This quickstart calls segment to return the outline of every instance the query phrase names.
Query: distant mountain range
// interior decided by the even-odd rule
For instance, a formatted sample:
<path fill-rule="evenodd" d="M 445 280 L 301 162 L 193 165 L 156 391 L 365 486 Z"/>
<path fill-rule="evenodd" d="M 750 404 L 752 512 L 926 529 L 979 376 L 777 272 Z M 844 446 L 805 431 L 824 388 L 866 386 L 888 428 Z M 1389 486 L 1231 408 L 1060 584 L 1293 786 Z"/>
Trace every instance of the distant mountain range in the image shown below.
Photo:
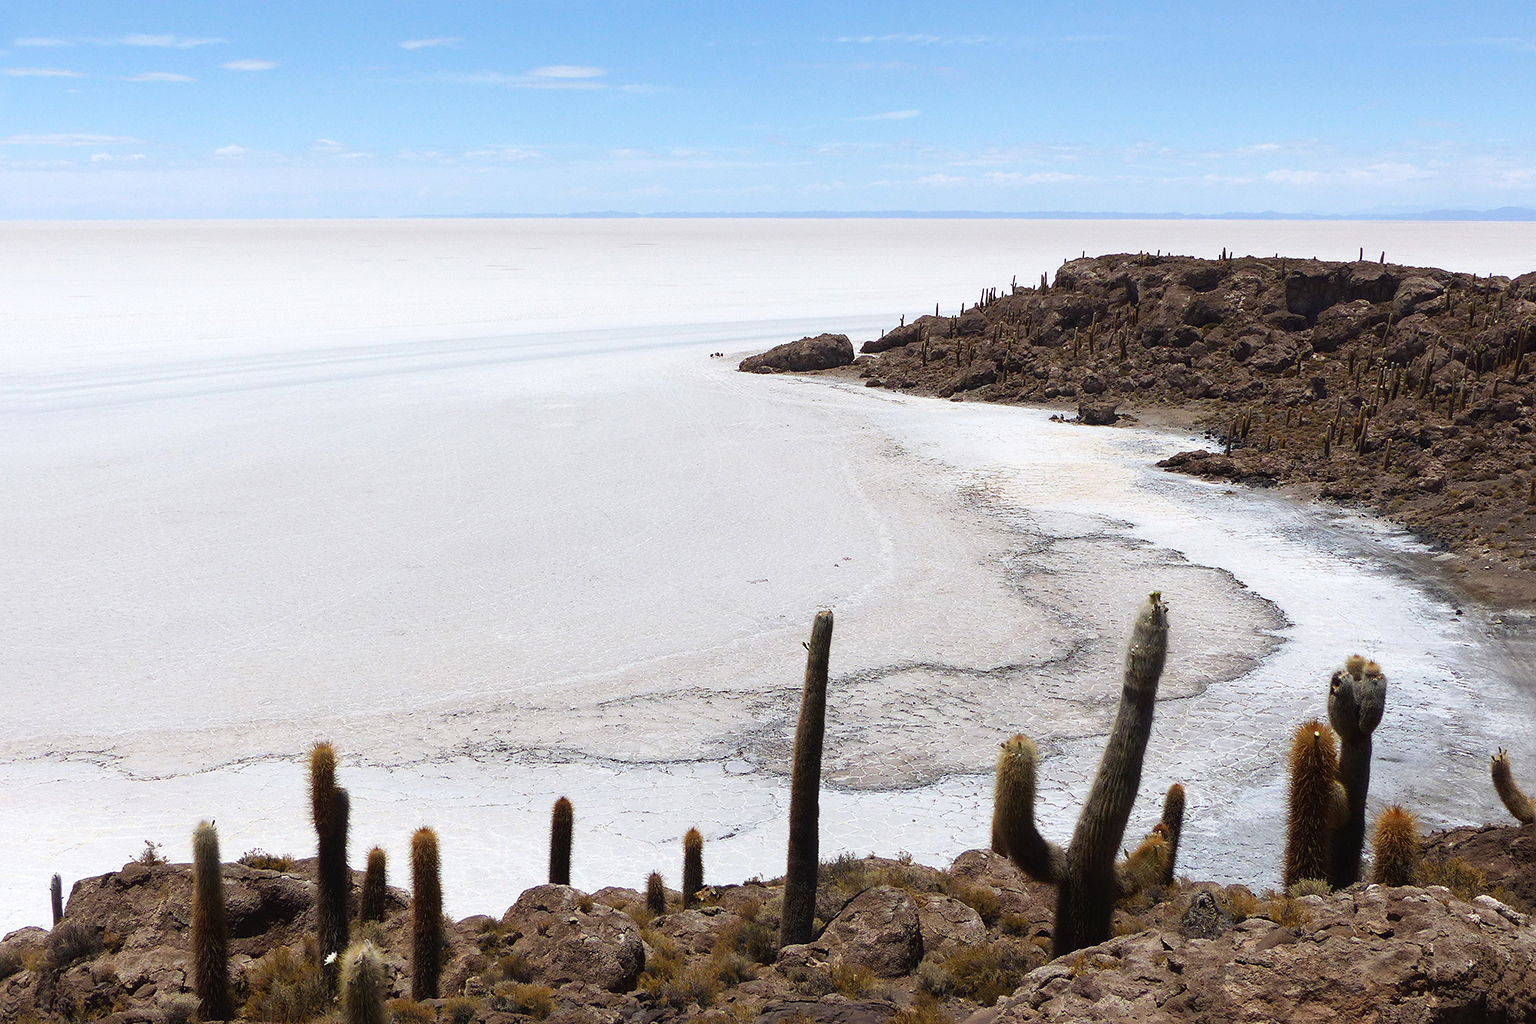
<path fill-rule="evenodd" d="M 788 219 L 795 218 L 818 219 L 1055 219 L 1078 220 L 1208 220 L 1387 221 L 1500 221 L 1517 222 L 1536 221 L 1536 209 L 1521 207 L 1502 207 L 1491 210 L 1437 210 L 1403 213 L 1363 213 L 1339 214 L 1260 212 L 1228 212 L 1216 214 L 1194 214 L 1171 212 L 1040 211 L 1034 212 L 990 211 L 915 211 L 911 210 L 867 211 L 723 212 L 669 212 L 597 211 L 565 214 L 487 213 L 446 215 L 447 218 L 642 218 L 661 219 L 684 218 Z"/>

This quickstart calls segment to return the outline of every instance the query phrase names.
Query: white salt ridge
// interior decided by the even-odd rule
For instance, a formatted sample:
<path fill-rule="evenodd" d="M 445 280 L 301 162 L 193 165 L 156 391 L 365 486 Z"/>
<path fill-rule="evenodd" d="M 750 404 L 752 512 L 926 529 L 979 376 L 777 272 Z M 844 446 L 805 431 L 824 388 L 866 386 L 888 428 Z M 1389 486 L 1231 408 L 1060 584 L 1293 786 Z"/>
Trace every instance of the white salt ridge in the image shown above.
<path fill-rule="evenodd" d="M 410 831 L 425 821 L 442 834 L 448 911 L 497 913 L 544 874 L 548 807 L 562 793 L 576 801 L 576 885 L 638 884 L 655 867 L 676 885 L 679 836 L 692 824 L 704 831 L 710 880 L 782 872 L 787 756 L 811 615 L 836 609 L 822 851 L 907 851 L 932 864 L 985 843 L 996 741 L 1020 729 L 1042 740 L 1044 829 L 1065 842 L 1102 746 L 1129 619 L 1150 588 L 1173 603 L 1173 648 L 1133 829 L 1148 827 L 1171 780 L 1191 792 L 1183 865 L 1191 875 L 1274 884 L 1282 826 L 1284 749 L 1295 723 L 1322 712 L 1327 673 L 1352 650 L 1379 657 L 1392 680 L 1372 787 L 1372 808 L 1402 798 L 1431 823 L 1502 819 L 1485 772 L 1494 745 L 1536 765 L 1530 662 L 1434 594 L 1404 538 L 1368 522 L 1161 473 L 1150 461 L 1193 442 L 1169 435 L 1053 424 L 1037 411 L 935 402 L 824 382 L 735 374 L 740 354 L 822 328 L 869 336 L 937 283 L 959 298 L 1014 274 L 1029 282 L 1073 250 L 1322 248 L 1380 229 L 1428 263 L 1515 271 L 1449 259 L 1471 240 L 1491 263 L 1514 262 L 1512 225 L 1311 225 L 1301 244 L 1279 245 L 1294 223 L 708 222 L 32 226 L 0 236 L 0 264 L 32 274 L 3 284 L 21 325 L 5 338 L 0 546 L 14 583 L 4 594 L 7 727 L 0 739 L 0 849 L 13 869 L 0 883 L 0 922 L 44 922 L 47 879 L 111 870 L 151 837 L 183 860 L 197 819 L 216 816 L 226 850 L 310 851 L 302 759 L 315 738 L 334 740 L 353 799 L 353 860 L 377 841 L 402 865 Z M 525 276 L 499 277 L 498 259 L 543 252 Z"/>

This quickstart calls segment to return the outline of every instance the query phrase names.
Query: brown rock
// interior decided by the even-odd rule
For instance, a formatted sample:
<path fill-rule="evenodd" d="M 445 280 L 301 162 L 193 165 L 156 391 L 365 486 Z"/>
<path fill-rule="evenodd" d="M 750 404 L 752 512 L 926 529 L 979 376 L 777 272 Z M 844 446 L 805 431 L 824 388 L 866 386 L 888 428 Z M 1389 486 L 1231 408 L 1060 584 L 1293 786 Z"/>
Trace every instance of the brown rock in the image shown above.
<path fill-rule="evenodd" d="M 937 894 L 927 894 L 919 904 L 918 912 L 924 956 L 944 959 L 964 948 L 984 943 L 987 938 L 987 930 L 979 914 L 969 906 L 955 899 Z"/>
<path fill-rule="evenodd" d="M 1078 421 L 1088 425 L 1111 425 L 1117 422 L 1119 418 L 1117 411 L 1118 403 L 1086 402 L 1080 402 L 1078 408 Z"/>
<path fill-rule="evenodd" d="M 566 885 L 543 885 L 525 891 L 502 918 L 503 927 L 515 928 L 520 934 L 512 949 L 532 966 L 540 983 L 553 986 L 577 980 L 615 992 L 632 988 L 644 965 L 644 953 L 637 926 L 626 913 L 594 901 L 583 911 L 583 894 Z"/>
<path fill-rule="evenodd" d="M 923 938 L 916 901 L 907 892 L 888 886 L 876 886 L 860 894 L 827 926 L 818 943 L 846 962 L 864 965 L 880 977 L 897 977 L 909 973 L 923 957 Z"/>
<path fill-rule="evenodd" d="M 775 347 L 761 354 L 748 357 L 739 364 L 739 370 L 746 372 L 803 372 L 827 369 L 849 365 L 854 361 L 853 347 L 848 337 L 842 334 L 822 334 L 814 337 L 807 337 Z"/>

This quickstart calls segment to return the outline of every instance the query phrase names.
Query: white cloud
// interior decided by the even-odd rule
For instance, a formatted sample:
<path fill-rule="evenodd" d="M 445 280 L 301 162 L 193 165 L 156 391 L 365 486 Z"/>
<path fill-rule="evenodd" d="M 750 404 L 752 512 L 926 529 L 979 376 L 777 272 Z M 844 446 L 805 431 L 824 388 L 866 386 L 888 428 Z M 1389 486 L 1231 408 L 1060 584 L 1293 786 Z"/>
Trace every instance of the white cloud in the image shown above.
<path fill-rule="evenodd" d="M 251 152 L 249 149 L 238 145 L 229 145 L 216 149 L 214 153 L 214 157 L 225 158 L 239 158 Z"/>
<path fill-rule="evenodd" d="M 922 34 L 886 34 L 877 36 L 873 35 L 837 37 L 831 41 L 842 43 L 857 43 L 861 44 L 884 43 L 910 43 L 928 45 L 938 44 L 949 45 L 974 45 L 989 41 L 990 37 L 979 35 L 956 37 L 944 37 Z"/>
<path fill-rule="evenodd" d="M 555 65 L 532 69 L 529 73 L 531 77 L 567 80 L 574 79 L 589 79 L 601 77 L 606 74 L 606 69 L 587 66 Z"/>
<path fill-rule="evenodd" d="M 490 159 L 506 161 L 518 161 L 538 158 L 542 156 L 540 152 L 513 147 L 496 147 L 466 151 L 463 157 L 471 159 Z"/>
<path fill-rule="evenodd" d="M 61 133 L 41 135 L 14 135 L 0 139 L 0 145 L 45 145 L 68 146 L 97 146 L 119 144 L 142 144 L 143 140 L 137 138 L 89 134 Z"/>
<path fill-rule="evenodd" d="M 173 82 L 180 83 L 195 82 L 194 78 L 188 76 L 170 72 L 152 71 L 129 76 L 124 80 L 132 82 Z"/>
<path fill-rule="evenodd" d="M 41 37 L 15 39 L 13 42 L 13 46 L 24 47 L 56 47 L 73 45 L 71 41 L 62 39 Z"/>
<path fill-rule="evenodd" d="M 217 38 L 192 38 L 173 35 L 139 34 L 131 34 L 119 40 L 97 41 L 109 45 L 117 43 L 131 46 L 185 49 L 225 42 L 225 40 Z"/>
<path fill-rule="evenodd" d="M 439 38 L 415 39 L 403 41 L 399 44 L 400 47 L 409 50 L 432 47 L 451 46 L 462 41 L 461 37 L 443 37 Z"/>
<path fill-rule="evenodd" d="M 105 152 L 91 154 L 90 161 L 94 163 L 119 162 L 134 162 L 146 159 L 146 155 L 142 153 L 136 153 L 117 155 Z"/>
<path fill-rule="evenodd" d="M 0 72 L 11 77 L 44 77 L 77 78 L 84 77 L 80 72 L 65 69 L 51 68 L 2 68 Z"/>
<path fill-rule="evenodd" d="M 894 111 L 852 118 L 853 121 L 889 121 L 910 119 L 919 116 L 920 110 L 908 110 Z"/>
<path fill-rule="evenodd" d="M 969 179 L 962 176 L 953 176 L 941 173 L 935 173 L 918 179 L 917 183 L 937 187 L 953 187 L 966 183 Z"/>
<path fill-rule="evenodd" d="M 220 67 L 227 70 L 245 72 L 252 72 L 270 70 L 278 67 L 278 62 L 258 59 L 239 59 L 220 64 Z"/>

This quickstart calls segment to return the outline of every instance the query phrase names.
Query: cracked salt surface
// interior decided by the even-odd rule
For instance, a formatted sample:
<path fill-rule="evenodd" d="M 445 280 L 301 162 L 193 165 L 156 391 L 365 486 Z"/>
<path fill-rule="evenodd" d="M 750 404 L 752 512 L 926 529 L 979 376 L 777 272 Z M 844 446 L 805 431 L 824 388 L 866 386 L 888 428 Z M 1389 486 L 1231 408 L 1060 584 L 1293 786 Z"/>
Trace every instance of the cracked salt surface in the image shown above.
<path fill-rule="evenodd" d="M 1291 729 L 1322 710 L 1327 674 L 1353 650 L 1378 657 L 1390 677 L 1387 715 L 1377 733 L 1372 808 L 1403 799 L 1430 823 L 1500 820 L 1485 757 L 1498 744 L 1535 764 L 1529 631 L 1456 614 L 1419 568 L 1411 541 L 1368 521 L 1161 473 L 1149 464 L 1189 438 L 1049 423 L 1046 413 L 917 399 L 819 381 L 741 375 L 704 352 L 749 350 L 829 324 L 780 266 L 773 284 L 802 322 L 675 325 L 643 309 L 630 329 L 572 322 L 562 332 L 416 338 L 354 295 L 337 297 L 384 340 L 277 332 L 258 341 L 229 341 L 247 327 L 163 319 L 180 342 L 155 341 L 153 303 L 129 324 L 133 346 L 71 335 L 50 363 L 46 329 L 20 333 L 31 367 L 5 376 L 0 551 L 14 582 L 4 591 L 6 728 L 0 738 L 0 928 L 45 921 L 47 879 L 108 871 L 151 838 L 183 860 L 197 819 L 216 817 L 226 851 L 311 852 L 302 758 L 314 739 L 333 740 L 353 805 L 353 861 L 375 842 L 389 850 L 399 880 L 410 831 L 429 822 L 442 836 L 448 912 L 498 912 L 544 873 L 549 805 L 562 793 L 576 802 L 576 885 L 637 885 L 654 868 L 676 884 L 679 837 L 693 824 L 704 832 L 709 880 L 782 872 L 787 762 L 810 619 L 819 606 L 836 610 L 822 815 L 823 853 L 906 850 L 932 864 L 988 841 L 991 761 L 999 740 L 1022 729 L 1042 742 L 1042 829 L 1067 840 L 1114 710 L 1126 629 L 1145 592 L 1160 588 L 1172 605 L 1171 652 L 1132 830 L 1148 828 L 1171 781 L 1190 791 L 1182 869 L 1193 876 L 1274 884 L 1282 835 L 1283 757 Z M 283 227 L 270 227 L 272 248 L 240 259 L 290 274 Z M 889 322 L 886 316 L 837 321 L 857 337 Z M 418 230 L 379 225 L 363 238 L 381 245 Z M 166 273 L 171 300 L 208 282 Z M 990 249 L 947 269 L 975 281 Z M 146 246 L 141 258 L 175 265 L 182 250 Z M 887 270 L 870 246 L 869 280 Z"/>

